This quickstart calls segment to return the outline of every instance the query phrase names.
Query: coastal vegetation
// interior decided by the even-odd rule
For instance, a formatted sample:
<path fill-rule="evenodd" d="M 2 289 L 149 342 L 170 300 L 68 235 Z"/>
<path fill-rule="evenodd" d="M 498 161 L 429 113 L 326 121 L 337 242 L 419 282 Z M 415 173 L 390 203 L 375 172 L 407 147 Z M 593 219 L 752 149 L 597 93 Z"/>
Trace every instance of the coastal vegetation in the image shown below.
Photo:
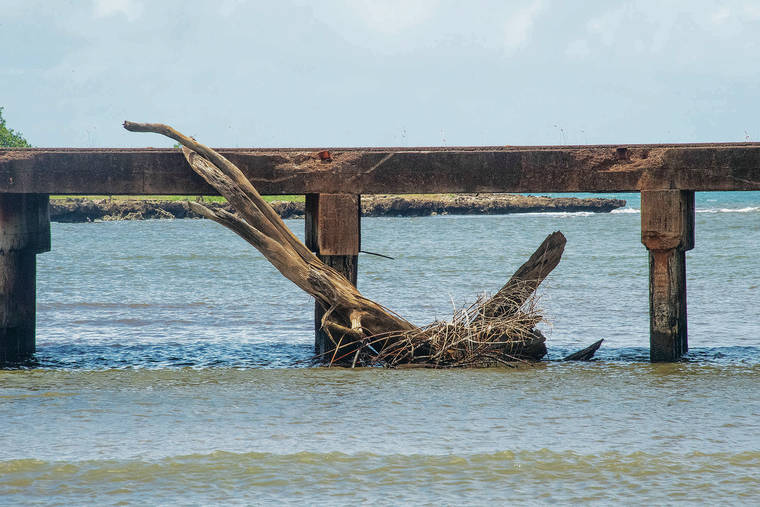
<path fill-rule="evenodd" d="M 362 195 L 360 204 L 362 216 L 401 216 L 410 217 L 440 215 L 486 215 L 516 213 L 556 212 L 608 212 L 625 205 L 625 201 L 617 199 L 532 196 L 512 194 L 406 194 L 402 195 Z M 234 208 L 223 196 L 162 196 L 158 195 L 138 196 L 65 196 L 54 196 L 50 203 L 50 219 L 57 222 L 90 222 L 95 221 L 188 218 L 201 217 L 191 210 L 188 202 L 193 201 L 234 213 Z M 261 197 L 265 202 L 269 203 L 282 218 L 304 218 L 306 213 L 306 203 L 303 195 L 275 195 Z"/>
<path fill-rule="evenodd" d="M 84 199 L 96 201 L 103 200 L 131 200 L 170 201 L 186 201 L 197 200 L 203 202 L 208 202 L 227 203 L 226 199 L 222 196 L 216 195 L 209 196 L 171 195 L 115 195 L 111 196 L 105 195 L 51 195 L 50 198 L 59 200 L 72 199 Z M 265 201 L 270 202 L 282 201 L 285 202 L 305 202 L 305 195 L 271 195 L 262 197 Z"/>
<path fill-rule="evenodd" d="M 112 196 L 104 195 L 51 195 L 50 198 L 59 200 L 68 199 L 75 199 L 102 200 L 106 199 L 113 200 L 142 200 L 165 201 L 185 201 L 198 200 L 202 202 L 211 202 L 226 203 L 227 201 L 223 196 L 217 195 L 208 196 L 174 195 L 116 195 Z M 305 196 L 302 194 L 298 195 L 261 195 L 266 202 L 294 202 L 301 203 L 305 202 Z M 416 198 L 437 199 L 454 197 L 456 194 L 402 194 L 397 197 L 410 198 Z"/>
<path fill-rule="evenodd" d="M 6 121 L 3 116 L 3 107 L 0 107 L 0 147 L 32 147 L 30 145 L 20 132 L 15 131 L 6 125 Z"/>
<path fill-rule="evenodd" d="M 223 196 L 217 195 L 206 196 L 184 195 L 115 195 L 111 196 L 105 195 L 51 195 L 50 198 L 59 200 L 68 199 L 75 199 L 102 200 L 106 199 L 113 200 L 141 200 L 164 201 L 185 201 L 198 200 L 202 202 L 211 202 L 226 203 L 227 201 Z M 262 195 L 262 199 L 267 202 L 292 202 L 301 203 L 305 202 L 305 196 L 302 194 L 298 195 Z M 401 194 L 397 197 L 410 198 L 420 198 L 431 199 L 450 198 L 455 196 L 455 194 Z"/>

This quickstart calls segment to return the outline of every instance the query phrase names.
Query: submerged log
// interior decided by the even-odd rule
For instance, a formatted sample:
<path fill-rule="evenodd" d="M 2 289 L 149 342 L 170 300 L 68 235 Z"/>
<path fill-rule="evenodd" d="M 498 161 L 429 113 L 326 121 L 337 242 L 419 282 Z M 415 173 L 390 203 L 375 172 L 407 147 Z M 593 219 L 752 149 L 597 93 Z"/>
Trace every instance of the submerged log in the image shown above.
<path fill-rule="evenodd" d="M 581 350 L 571 354 L 562 359 L 564 361 L 588 361 L 592 359 L 596 352 L 600 347 L 604 340 L 601 339 L 589 346 Z"/>
<path fill-rule="evenodd" d="M 166 125 L 125 122 L 124 127 L 129 131 L 158 133 L 178 141 L 191 168 L 228 200 L 237 214 L 220 209 L 211 209 L 198 202 L 188 203 L 193 211 L 232 230 L 260 251 L 280 273 L 310 295 L 326 309 L 320 325 L 333 345 L 320 359 L 330 364 L 395 366 L 413 364 L 435 367 L 479 366 L 540 359 L 546 354 L 545 338 L 534 326 L 542 319 L 532 304 L 532 296 L 538 286 L 560 261 L 566 238 L 559 232 L 551 233 L 529 259 L 492 298 L 482 300 L 456 314 L 452 320 L 419 327 L 362 295 L 353 284 L 337 271 L 323 262 L 292 233 L 268 203 L 264 201 L 251 183 L 235 165 L 218 153 Z"/>

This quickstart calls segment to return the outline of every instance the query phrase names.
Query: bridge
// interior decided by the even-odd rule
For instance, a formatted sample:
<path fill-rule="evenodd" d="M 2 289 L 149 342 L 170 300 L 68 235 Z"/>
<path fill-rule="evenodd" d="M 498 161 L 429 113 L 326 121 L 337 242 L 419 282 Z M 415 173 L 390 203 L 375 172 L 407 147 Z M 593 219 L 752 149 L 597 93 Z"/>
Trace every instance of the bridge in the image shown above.
<path fill-rule="evenodd" d="M 641 238 L 649 253 L 650 356 L 652 361 L 677 361 L 688 349 L 685 251 L 694 248 L 694 191 L 760 191 L 760 143 L 721 143 L 713 144 L 655 144 L 649 145 L 360 148 L 217 149 L 242 170 L 262 195 L 306 194 L 306 244 L 356 284 L 357 258 L 360 247 L 360 194 L 508 192 L 522 193 L 641 192 Z M 0 363 L 23 360 L 35 352 L 36 255 L 50 250 L 49 194 L 95 195 L 213 195 L 217 193 L 189 168 L 182 154 L 175 149 L 0 148 Z M 324 343 L 317 332 L 317 350 Z"/>

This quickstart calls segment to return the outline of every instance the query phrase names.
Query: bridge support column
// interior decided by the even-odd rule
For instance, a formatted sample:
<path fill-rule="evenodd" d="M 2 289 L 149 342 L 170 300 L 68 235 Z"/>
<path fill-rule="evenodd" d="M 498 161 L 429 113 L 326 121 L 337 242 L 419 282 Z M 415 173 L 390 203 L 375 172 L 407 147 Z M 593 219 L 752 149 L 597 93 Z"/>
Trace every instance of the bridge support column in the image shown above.
<path fill-rule="evenodd" d="M 655 362 L 668 362 L 677 361 L 688 349 L 686 290 L 686 271 L 685 252 L 694 247 L 694 231 L 695 215 L 694 192 L 681 190 L 666 190 L 662 191 L 641 191 L 641 232 L 642 242 L 649 251 L 649 295 L 650 317 L 650 361 Z"/>
<path fill-rule="evenodd" d="M 48 206 L 48 196 L 44 194 L 0 194 L 0 364 L 21 361 L 30 357 L 35 351 L 36 292 L 36 254 L 50 250 L 50 226 Z"/>
<path fill-rule="evenodd" d="M 343 274 L 352 284 L 356 285 L 358 270 L 358 255 L 360 248 L 360 218 L 361 214 L 360 195 L 348 194 L 307 194 L 305 209 L 305 245 L 316 253 L 323 262 Z M 330 350 L 334 348 L 328 336 L 320 328 L 325 309 L 317 302 L 315 306 L 315 353 L 324 358 Z"/>

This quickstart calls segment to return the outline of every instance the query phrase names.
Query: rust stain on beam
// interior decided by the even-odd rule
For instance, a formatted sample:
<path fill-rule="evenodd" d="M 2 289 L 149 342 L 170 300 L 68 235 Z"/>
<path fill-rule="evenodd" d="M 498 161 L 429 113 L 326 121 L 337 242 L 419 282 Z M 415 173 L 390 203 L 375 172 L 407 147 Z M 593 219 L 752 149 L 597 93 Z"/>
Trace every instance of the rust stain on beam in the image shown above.
<path fill-rule="evenodd" d="M 342 148 L 222 149 L 218 150 L 238 166 L 263 194 L 348 193 L 354 194 L 397 193 L 517 192 L 607 192 L 678 189 L 699 190 L 760 190 L 760 143 L 734 144 L 499 147 L 417 148 Z M 216 193 L 189 169 L 180 152 L 173 149 L 33 149 L 0 149 L 0 193 L 211 194 Z"/>

